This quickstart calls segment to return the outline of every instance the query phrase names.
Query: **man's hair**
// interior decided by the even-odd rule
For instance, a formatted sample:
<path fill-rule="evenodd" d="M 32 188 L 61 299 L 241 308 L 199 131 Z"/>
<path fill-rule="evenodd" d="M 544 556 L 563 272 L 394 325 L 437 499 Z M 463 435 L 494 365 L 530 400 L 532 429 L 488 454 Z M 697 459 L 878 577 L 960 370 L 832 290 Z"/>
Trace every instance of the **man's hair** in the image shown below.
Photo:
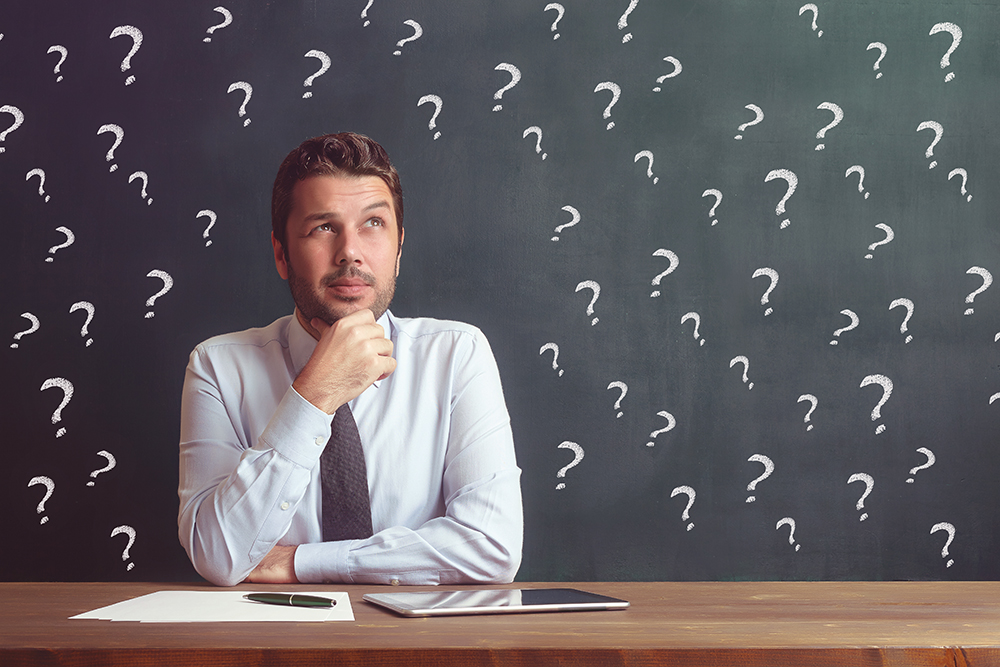
<path fill-rule="evenodd" d="M 329 134 L 309 139 L 288 154 L 280 166 L 274 183 L 272 195 L 272 230 L 275 237 L 287 251 L 286 227 L 292 206 L 292 192 L 297 182 L 316 176 L 377 176 L 385 182 L 390 191 L 399 234 L 401 239 L 403 224 L 403 200 L 400 179 L 386 152 L 378 143 L 366 136 L 354 133 Z"/>

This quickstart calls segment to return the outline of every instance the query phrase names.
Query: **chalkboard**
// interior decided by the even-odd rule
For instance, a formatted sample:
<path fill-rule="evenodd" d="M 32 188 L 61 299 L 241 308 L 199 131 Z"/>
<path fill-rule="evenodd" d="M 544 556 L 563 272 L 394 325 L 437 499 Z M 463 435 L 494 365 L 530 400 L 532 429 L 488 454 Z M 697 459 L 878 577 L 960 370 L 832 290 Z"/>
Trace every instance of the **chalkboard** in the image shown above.
<path fill-rule="evenodd" d="M 527 527 L 520 580 L 995 579 L 1000 575 L 1000 438 L 1000 301 L 991 279 L 998 262 L 1000 3 L 638 0 L 611 2 L 282 1 L 62 2 L 9 2 L 0 7 L 0 212 L 8 253 L 1 267 L 5 532 L 2 577 L 38 580 L 196 580 L 176 537 L 179 396 L 188 352 L 208 336 L 268 323 L 293 309 L 286 285 L 275 273 L 268 240 L 270 187 L 281 158 L 306 137 L 345 129 L 369 134 L 385 146 L 400 172 L 405 192 L 407 233 L 394 313 L 467 320 L 488 334 L 501 370 L 521 468 Z"/>

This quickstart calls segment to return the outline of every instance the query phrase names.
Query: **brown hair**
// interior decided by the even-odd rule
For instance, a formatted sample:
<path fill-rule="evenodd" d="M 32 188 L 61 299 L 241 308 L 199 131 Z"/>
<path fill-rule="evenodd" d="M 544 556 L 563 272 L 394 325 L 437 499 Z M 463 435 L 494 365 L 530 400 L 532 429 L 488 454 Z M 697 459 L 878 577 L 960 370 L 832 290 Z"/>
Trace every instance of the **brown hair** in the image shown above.
<path fill-rule="evenodd" d="M 403 227 L 403 200 L 400 179 L 386 152 L 378 143 L 366 136 L 349 132 L 336 134 L 329 134 L 309 139 L 288 154 L 280 166 L 273 187 L 271 213 L 273 234 L 286 249 L 286 225 L 292 206 L 292 192 L 296 183 L 314 176 L 377 176 L 385 182 L 391 193 L 400 239 Z"/>

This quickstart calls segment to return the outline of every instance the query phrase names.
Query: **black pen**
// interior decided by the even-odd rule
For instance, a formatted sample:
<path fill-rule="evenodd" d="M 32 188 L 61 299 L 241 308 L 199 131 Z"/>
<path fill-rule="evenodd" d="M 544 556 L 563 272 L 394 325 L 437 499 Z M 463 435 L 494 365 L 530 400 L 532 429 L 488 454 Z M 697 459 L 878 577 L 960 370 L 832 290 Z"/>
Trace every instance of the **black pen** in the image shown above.
<path fill-rule="evenodd" d="M 284 594 L 260 593 L 258 594 L 250 594 L 244 595 L 244 598 L 251 601 L 277 605 L 304 607 L 315 607 L 328 608 L 336 605 L 336 600 L 328 598 L 316 596 L 297 594 Z"/>

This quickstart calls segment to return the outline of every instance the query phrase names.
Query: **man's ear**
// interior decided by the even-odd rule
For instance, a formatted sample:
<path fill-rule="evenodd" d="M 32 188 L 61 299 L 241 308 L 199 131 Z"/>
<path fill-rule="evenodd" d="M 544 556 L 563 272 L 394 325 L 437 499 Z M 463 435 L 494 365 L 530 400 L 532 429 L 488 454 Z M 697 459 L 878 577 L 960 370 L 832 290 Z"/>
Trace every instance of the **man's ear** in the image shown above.
<path fill-rule="evenodd" d="M 280 242 L 275 237 L 272 230 L 271 238 L 274 254 L 276 268 L 279 274 L 284 280 L 288 280 L 288 262 L 284 248 Z"/>

